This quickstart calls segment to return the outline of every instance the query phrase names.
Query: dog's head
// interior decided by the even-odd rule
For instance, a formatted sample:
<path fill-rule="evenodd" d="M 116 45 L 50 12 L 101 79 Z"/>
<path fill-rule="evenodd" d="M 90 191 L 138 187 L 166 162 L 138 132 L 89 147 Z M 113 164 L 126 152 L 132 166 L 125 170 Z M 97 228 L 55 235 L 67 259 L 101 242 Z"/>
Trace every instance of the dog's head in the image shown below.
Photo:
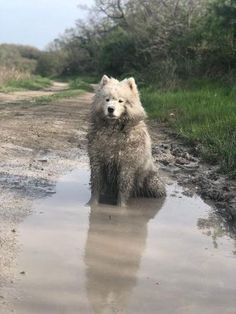
<path fill-rule="evenodd" d="M 97 114 L 108 121 L 125 120 L 140 120 L 144 119 L 146 115 L 141 103 L 137 87 L 134 78 L 130 78 L 119 81 L 113 78 L 109 78 L 108 76 L 104 75 L 101 80 L 99 87 L 96 94 L 94 104 L 95 108 L 95 114 Z"/>

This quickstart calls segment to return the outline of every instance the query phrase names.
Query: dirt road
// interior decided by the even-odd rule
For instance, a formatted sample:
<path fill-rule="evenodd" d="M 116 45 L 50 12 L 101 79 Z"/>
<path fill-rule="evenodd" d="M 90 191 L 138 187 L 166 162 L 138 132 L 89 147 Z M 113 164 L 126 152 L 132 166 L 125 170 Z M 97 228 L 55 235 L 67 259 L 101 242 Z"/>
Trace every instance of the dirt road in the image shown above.
<path fill-rule="evenodd" d="M 31 212 L 32 206 L 32 202 L 36 199 L 42 198 L 54 193 L 55 183 L 62 174 L 78 166 L 80 155 L 84 156 L 86 124 L 86 116 L 92 95 L 88 93 L 76 98 L 56 102 L 58 103 L 47 105 L 35 105 L 35 103 L 30 101 L 35 97 L 50 95 L 56 92 L 54 88 L 56 84 L 56 91 L 61 90 L 56 83 L 50 91 L 24 92 L 18 92 L 11 94 L 0 94 L 0 161 L 1 165 L 0 176 L 0 247 L 1 251 L 0 256 L 0 287 L 11 284 L 15 263 L 15 259 L 17 250 L 17 225 Z M 0 295 L 0 307 L 4 307 L 5 299 Z M 67 87 L 64 83 L 59 85 L 63 90 Z M 26 102 L 21 100 L 26 98 Z M 5 313 L 2 309 L 0 312 Z"/>
<path fill-rule="evenodd" d="M 55 85 L 53 90 L 34 93 L 28 92 L 10 95 L 0 95 L 0 239 L 0 313 L 34 314 L 95 313 L 158 313 L 207 313 L 235 313 L 236 304 L 235 300 L 236 244 L 229 221 L 233 216 L 227 210 L 225 217 L 220 216 L 195 193 L 206 189 L 194 180 L 201 180 L 202 169 L 207 169 L 182 146 L 164 129 L 158 132 L 155 123 L 151 125 L 152 135 L 154 140 L 153 151 L 155 159 L 161 162 L 162 171 L 168 186 L 168 195 L 165 201 L 140 200 L 131 202 L 130 207 L 125 211 L 117 211 L 115 207 L 104 206 L 98 211 L 85 205 L 89 198 L 88 178 L 89 174 L 86 153 L 86 142 L 87 116 L 92 96 L 90 93 L 44 105 L 31 102 L 32 97 L 50 94 L 67 87 Z M 231 205 L 234 201 L 232 189 L 226 188 L 223 195 L 230 195 Z M 211 183 L 203 181 L 208 185 L 208 197 L 215 188 Z M 213 172 L 208 169 L 204 177 L 209 180 Z M 226 181 L 220 178 L 221 186 L 227 186 Z M 183 187 L 178 184 L 177 180 L 182 181 Z"/>
<path fill-rule="evenodd" d="M 67 89 L 68 89 L 68 84 L 63 82 L 53 82 L 52 86 L 49 87 L 42 90 L 34 91 L 19 91 L 8 93 L 1 93 L 0 91 L 0 103 L 19 103 L 20 101 L 31 100 L 35 97 L 48 96 L 52 95 L 57 92 L 63 91 Z"/>

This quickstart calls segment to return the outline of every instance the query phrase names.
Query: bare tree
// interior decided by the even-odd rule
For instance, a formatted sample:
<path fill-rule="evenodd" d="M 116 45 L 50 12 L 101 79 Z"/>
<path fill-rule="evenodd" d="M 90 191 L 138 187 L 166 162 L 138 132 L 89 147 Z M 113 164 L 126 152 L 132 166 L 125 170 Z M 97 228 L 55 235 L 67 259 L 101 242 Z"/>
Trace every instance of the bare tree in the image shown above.
<path fill-rule="evenodd" d="M 113 20 L 121 20 L 121 19 L 125 20 L 125 7 L 126 1 L 124 0 L 96 0 L 96 5 L 98 9 L 102 12 L 109 18 Z"/>

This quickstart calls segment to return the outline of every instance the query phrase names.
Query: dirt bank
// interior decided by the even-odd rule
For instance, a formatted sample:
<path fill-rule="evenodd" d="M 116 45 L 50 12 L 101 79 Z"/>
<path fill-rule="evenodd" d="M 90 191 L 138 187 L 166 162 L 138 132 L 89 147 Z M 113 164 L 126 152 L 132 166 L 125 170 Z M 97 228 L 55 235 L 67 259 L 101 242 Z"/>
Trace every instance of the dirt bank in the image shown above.
<path fill-rule="evenodd" d="M 86 145 L 87 116 L 92 97 L 92 93 L 85 93 L 79 96 L 47 104 L 36 104 L 30 101 L 33 97 L 45 95 L 49 95 L 67 87 L 63 84 L 48 91 L 36 92 L 23 92 L 4 95 L 0 94 L 0 161 L 1 165 L 0 176 L 0 199 L 1 203 L 0 216 L 0 287 L 9 287 L 4 293 L 11 293 L 11 286 L 14 281 L 13 272 L 17 248 L 16 242 L 18 224 L 30 213 L 33 200 L 55 193 L 55 184 L 59 176 L 71 169 L 75 169 L 81 160 L 86 157 L 85 149 Z M 219 213 L 223 215 L 222 223 L 229 232 L 233 232 L 236 217 L 235 204 L 235 182 L 229 181 L 217 173 L 217 167 L 211 167 L 202 163 L 197 156 L 197 152 L 183 146 L 175 136 L 167 129 L 152 122 L 150 126 L 153 139 L 153 150 L 154 158 L 160 162 L 160 167 L 169 176 L 173 177 L 184 186 L 186 195 L 190 196 L 195 192 L 199 193 L 204 199 L 213 203 Z M 5 313 L 7 295 L 0 294 L 0 310 Z"/>

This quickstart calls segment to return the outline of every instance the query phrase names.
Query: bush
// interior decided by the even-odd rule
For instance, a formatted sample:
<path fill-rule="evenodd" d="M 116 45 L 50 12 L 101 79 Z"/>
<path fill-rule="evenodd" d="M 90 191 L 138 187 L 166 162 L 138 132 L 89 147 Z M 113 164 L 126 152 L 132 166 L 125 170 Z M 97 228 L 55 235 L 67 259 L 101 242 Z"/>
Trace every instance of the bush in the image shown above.
<path fill-rule="evenodd" d="M 57 77 L 63 74 L 64 71 L 66 66 L 64 62 L 64 57 L 63 53 L 58 51 L 59 52 L 48 51 L 50 52 L 43 52 L 39 58 L 37 63 L 36 70 L 35 70 L 37 74 L 44 76 L 53 77 Z"/>
<path fill-rule="evenodd" d="M 27 72 L 32 73 L 34 72 L 36 67 L 37 61 L 41 53 L 41 51 L 36 48 L 28 46 L 19 45 L 7 44 L 1 44 L 0 47 L 0 66 L 2 67 L 6 67 L 12 69 L 14 69 L 21 72 Z"/>

